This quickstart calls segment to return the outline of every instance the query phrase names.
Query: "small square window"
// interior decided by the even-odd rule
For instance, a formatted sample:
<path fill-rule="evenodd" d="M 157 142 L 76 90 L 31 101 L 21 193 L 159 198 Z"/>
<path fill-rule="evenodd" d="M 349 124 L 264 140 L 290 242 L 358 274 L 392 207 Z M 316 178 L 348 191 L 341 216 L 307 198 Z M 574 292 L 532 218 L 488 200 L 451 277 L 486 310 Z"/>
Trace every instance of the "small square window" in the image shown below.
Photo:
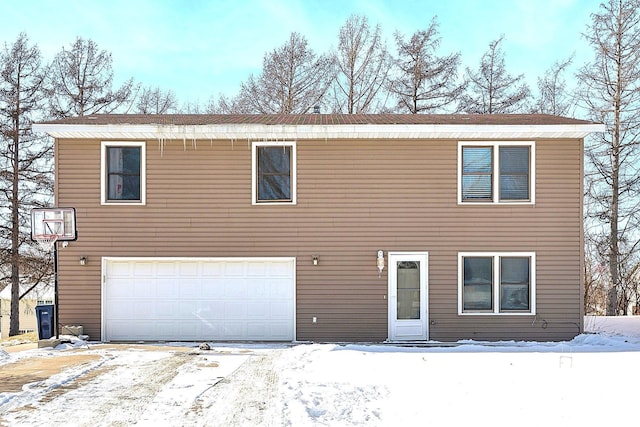
<path fill-rule="evenodd" d="M 101 184 L 102 190 L 101 200 L 103 204 L 145 204 L 145 143 L 131 142 L 110 142 L 102 144 Z"/>
<path fill-rule="evenodd" d="M 296 148 L 294 143 L 254 143 L 253 148 L 253 155 L 252 202 L 255 204 L 286 203 L 295 204 L 295 186 L 296 172 L 295 168 L 296 160 Z"/>

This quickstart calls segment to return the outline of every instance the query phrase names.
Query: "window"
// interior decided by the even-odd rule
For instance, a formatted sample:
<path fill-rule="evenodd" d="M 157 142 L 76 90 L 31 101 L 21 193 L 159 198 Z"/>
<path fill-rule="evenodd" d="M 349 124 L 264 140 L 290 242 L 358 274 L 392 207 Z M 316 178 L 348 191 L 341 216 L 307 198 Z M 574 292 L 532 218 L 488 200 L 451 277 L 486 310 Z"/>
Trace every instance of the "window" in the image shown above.
<path fill-rule="evenodd" d="M 460 142 L 458 149 L 459 168 L 458 179 L 458 203 L 526 203 L 533 204 L 535 200 L 535 146 L 533 142 Z"/>
<path fill-rule="evenodd" d="M 252 204 L 296 203 L 296 147 L 294 142 L 254 142 L 252 153 L 252 176 Z"/>
<path fill-rule="evenodd" d="M 101 174 L 101 204 L 145 204 L 145 142 L 102 142 Z"/>
<path fill-rule="evenodd" d="M 535 314 L 535 253 L 460 253 L 458 262 L 459 268 L 459 314 Z"/>

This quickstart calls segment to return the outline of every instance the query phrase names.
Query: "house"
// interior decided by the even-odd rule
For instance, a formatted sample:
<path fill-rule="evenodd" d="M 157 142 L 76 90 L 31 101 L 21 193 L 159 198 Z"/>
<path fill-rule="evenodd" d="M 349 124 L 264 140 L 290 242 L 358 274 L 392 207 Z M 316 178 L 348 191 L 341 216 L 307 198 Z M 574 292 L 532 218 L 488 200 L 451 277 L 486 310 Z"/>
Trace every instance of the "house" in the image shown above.
<path fill-rule="evenodd" d="M 96 115 L 39 123 L 33 129 L 55 137 L 56 205 L 74 207 L 79 238 L 59 250 L 59 314 L 61 324 L 83 325 L 86 334 L 105 341 L 150 340 L 366 341 L 545 340 L 568 340 L 583 331 L 582 277 L 583 267 L 582 193 L 584 137 L 605 127 L 587 121 L 544 115 Z"/>
<path fill-rule="evenodd" d="M 29 290 L 27 295 L 19 301 L 19 333 L 37 332 L 37 323 L 35 309 L 36 305 L 53 304 L 53 293 L 51 289 L 40 286 L 29 291 L 30 286 L 20 286 L 20 295 Z M 0 293 L 0 338 L 5 338 L 9 337 L 11 312 L 11 285 L 7 285 Z"/>

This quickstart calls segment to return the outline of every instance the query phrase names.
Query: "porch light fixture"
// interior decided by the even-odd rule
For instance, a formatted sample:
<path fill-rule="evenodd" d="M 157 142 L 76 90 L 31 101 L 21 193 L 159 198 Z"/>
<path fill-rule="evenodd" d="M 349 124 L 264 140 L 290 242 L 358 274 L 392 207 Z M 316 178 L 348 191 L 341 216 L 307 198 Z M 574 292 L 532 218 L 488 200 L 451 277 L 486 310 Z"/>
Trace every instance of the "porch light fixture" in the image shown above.
<path fill-rule="evenodd" d="M 87 264 L 87 260 L 88 261 L 86 256 L 82 256 L 81 258 L 80 256 L 79 263 L 82 267 L 83 266 Z"/>
<path fill-rule="evenodd" d="M 382 250 L 378 250 L 377 255 L 377 261 L 378 277 L 381 277 L 382 272 L 384 269 L 385 264 L 384 257 L 384 253 Z"/>
<path fill-rule="evenodd" d="M 312 263 L 315 267 L 316 266 L 319 264 L 319 256 L 317 255 L 313 255 L 312 258 Z"/>

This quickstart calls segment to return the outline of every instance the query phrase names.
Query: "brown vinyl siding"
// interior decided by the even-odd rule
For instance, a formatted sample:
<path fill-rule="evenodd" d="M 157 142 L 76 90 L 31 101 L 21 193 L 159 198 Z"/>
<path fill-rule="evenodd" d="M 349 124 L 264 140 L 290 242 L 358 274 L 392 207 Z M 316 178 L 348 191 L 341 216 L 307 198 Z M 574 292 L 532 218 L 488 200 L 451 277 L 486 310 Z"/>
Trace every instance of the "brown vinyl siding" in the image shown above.
<path fill-rule="evenodd" d="M 147 141 L 146 206 L 106 206 L 100 204 L 100 140 L 60 140 L 56 143 L 56 181 L 57 205 L 76 207 L 78 240 L 59 250 L 60 321 L 64 324 L 82 324 L 92 339 L 100 339 L 101 305 L 101 258 L 106 256 L 167 257 L 228 257 L 291 256 L 297 257 L 296 300 L 297 339 L 319 341 L 380 341 L 387 338 L 387 266 L 379 279 L 376 267 L 376 251 L 414 251 L 429 252 L 429 339 L 447 341 L 462 339 L 568 339 L 581 331 L 581 140 L 536 140 L 536 205 L 457 205 L 457 140 L 332 141 L 317 140 L 297 141 L 297 205 L 251 205 L 251 147 L 249 141 L 168 141 L 161 150 L 158 141 Z M 458 251 L 536 251 L 537 261 L 537 315 L 458 316 Z M 84 268 L 77 263 L 81 255 L 90 260 Z M 312 266 L 311 255 L 320 255 L 319 266 Z"/>

